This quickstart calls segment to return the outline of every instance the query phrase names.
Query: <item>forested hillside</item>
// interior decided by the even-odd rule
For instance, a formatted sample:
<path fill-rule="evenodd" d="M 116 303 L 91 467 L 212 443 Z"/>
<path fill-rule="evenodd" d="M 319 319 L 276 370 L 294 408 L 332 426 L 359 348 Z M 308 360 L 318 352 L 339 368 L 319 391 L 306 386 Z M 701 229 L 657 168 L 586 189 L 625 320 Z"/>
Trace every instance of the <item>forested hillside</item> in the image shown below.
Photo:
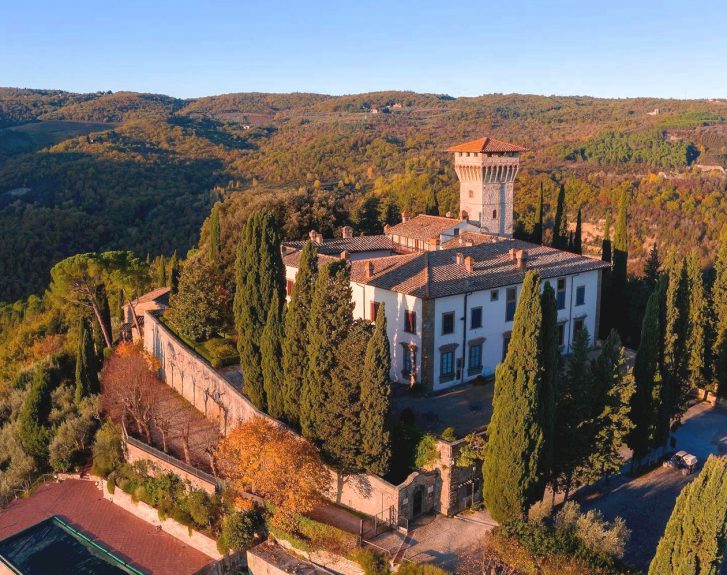
<path fill-rule="evenodd" d="M 309 224 L 331 232 L 341 223 L 352 222 L 360 232 L 371 232 L 400 210 L 457 212 L 457 183 L 446 146 L 486 134 L 528 146 L 515 192 L 519 226 L 527 231 L 541 184 L 545 191 L 546 214 L 552 219 L 557 188 L 564 182 L 571 223 L 579 207 L 583 209 L 585 245 L 598 246 L 605 216 L 624 188 L 631 193 L 632 230 L 630 251 L 637 268 L 653 242 L 688 249 L 698 244 L 704 265 L 709 263 L 721 223 L 727 221 L 726 176 L 718 170 L 704 171 L 698 166 L 727 164 L 727 101 L 694 101 L 503 95 L 462 98 L 405 92 L 386 92 L 336 97 L 313 94 L 232 94 L 185 101 L 161 95 L 126 93 L 69 94 L 61 91 L 0 89 L 0 301 L 11 301 L 45 289 L 52 264 L 71 254 L 94 250 L 131 249 L 140 256 L 183 253 L 198 243 L 198 231 L 215 200 L 232 195 L 246 198 L 232 203 L 242 207 L 254 199 L 285 196 L 291 216 L 286 233 L 299 236 Z M 298 189 L 312 201 L 296 200 Z"/>

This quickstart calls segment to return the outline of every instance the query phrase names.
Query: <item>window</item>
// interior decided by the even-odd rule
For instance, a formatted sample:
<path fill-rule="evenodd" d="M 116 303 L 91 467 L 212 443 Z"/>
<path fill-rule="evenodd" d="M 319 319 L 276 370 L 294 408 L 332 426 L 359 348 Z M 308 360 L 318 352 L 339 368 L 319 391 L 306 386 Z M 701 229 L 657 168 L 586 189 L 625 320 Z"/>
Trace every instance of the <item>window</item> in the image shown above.
<path fill-rule="evenodd" d="M 517 288 L 513 287 L 506 289 L 506 321 L 513 321 L 516 309 L 517 303 Z"/>
<path fill-rule="evenodd" d="M 585 301 L 585 286 L 578 286 L 576 289 L 576 306 L 580 306 L 584 305 Z"/>
<path fill-rule="evenodd" d="M 440 374 L 441 378 L 452 378 L 454 375 L 454 351 L 452 350 L 441 351 L 441 355 Z"/>
<path fill-rule="evenodd" d="M 566 284 L 566 278 L 559 278 L 557 281 L 557 291 L 556 295 L 557 303 L 557 309 L 561 310 L 565 309 Z"/>
<path fill-rule="evenodd" d="M 455 228 L 454 227 L 453 232 L 454 237 L 458 237 L 460 232 L 460 230 L 459 228 Z"/>
<path fill-rule="evenodd" d="M 507 333 L 503 335 L 503 343 L 502 360 L 504 361 L 507 355 L 511 338 L 511 332 L 507 332 Z"/>
<path fill-rule="evenodd" d="M 468 191 L 469 198 L 473 198 L 474 197 L 474 193 L 473 190 L 469 190 L 469 193 Z"/>
<path fill-rule="evenodd" d="M 470 324 L 470 329 L 477 329 L 482 327 L 482 307 L 476 307 L 471 309 Z"/>
<path fill-rule="evenodd" d="M 291 297 L 293 292 L 294 282 L 293 280 L 286 280 L 286 296 Z"/>
<path fill-rule="evenodd" d="M 375 321 L 377 317 L 378 311 L 380 306 L 380 302 L 372 301 L 370 301 L 370 318 L 368 318 L 372 321 Z"/>
<path fill-rule="evenodd" d="M 442 314 L 442 335 L 451 334 L 454 332 L 454 312 L 447 312 Z"/>
<path fill-rule="evenodd" d="M 493 302 L 497 302 L 499 299 L 499 290 L 492 290 L 490 293 L 490 301 Z"/>
<path fill-rule="evenodd" d="M 579 333 L 580 331 L 584 329 L 585 325 L 585 318 L 578 318 L 574 320 L 574 335 Z"/>
<path fill-rule="evenodd" d="M 557 326 L 558 345 L 562 348 L 565 344 L 565 323 L 558 323 Z"/>
<path fill-rule="evenodd" d="M 415 334 L 416 332 L 416 311 L 405 311 L 404 320 L 405 321 L 404 330 L 405 332 Z"/>
<path fill-rule="evenodd" d="M 496 219 L 497 217 L 497 210 L 493 210 L 492 213 L 492 219 Z"/>
<path fill-rule="evenodd" d="M 469 349 L 469 363 L 468 367 L 470 372 L 477 371 L 481 371 L 482 367 L 482 343 L 478 343 L 480 344 L 471 345 Z"/>
<path fill-rule="evenodd" d="M 416 355 L 417 351 L 416 347 L 408 343 L 401 343 L 403 351 L 403 366 L 402 375 L 406 377 L 410 376 L 412 372 L 412 362 L 416 363 Z"/>

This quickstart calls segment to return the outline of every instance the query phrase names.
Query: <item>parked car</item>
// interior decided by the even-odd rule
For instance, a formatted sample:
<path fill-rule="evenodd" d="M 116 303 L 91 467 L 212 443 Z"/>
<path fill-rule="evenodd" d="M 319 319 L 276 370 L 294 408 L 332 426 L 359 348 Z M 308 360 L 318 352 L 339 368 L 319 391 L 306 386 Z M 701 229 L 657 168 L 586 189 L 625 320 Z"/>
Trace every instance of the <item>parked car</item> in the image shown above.
<path fill-rule="evenodd" d="M 697 457 L 682 450 L 677 452 L 663 462 L 663 467 L 669 467 L 680 470 L 681 474 L 686 476 L 694 472 L 696 469 L 698 462 Z"/>

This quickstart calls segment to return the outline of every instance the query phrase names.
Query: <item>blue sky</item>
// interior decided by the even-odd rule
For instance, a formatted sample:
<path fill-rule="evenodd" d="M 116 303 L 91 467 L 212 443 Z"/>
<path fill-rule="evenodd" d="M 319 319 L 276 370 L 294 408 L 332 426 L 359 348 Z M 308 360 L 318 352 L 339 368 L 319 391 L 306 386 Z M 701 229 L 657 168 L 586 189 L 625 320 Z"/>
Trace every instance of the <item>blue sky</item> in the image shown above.
<path fill-rule="evenodd" d="M 464 0 L 363 2 L 294 1 L 260 1 L 72 0 L 68 2 L 5 0 L 0 11 L 0 86 L 55 88 L 73 91 L 130 90 L 190 97 L 242 91 L 290 92 L 297 91 L 341 94 L 390 89 L 402 89 L 465 96 L 504 92 L 615 97 L 648 96 L 687 98 L 727 97 L 727 2 L 613 0 L 609 1 Z"/>

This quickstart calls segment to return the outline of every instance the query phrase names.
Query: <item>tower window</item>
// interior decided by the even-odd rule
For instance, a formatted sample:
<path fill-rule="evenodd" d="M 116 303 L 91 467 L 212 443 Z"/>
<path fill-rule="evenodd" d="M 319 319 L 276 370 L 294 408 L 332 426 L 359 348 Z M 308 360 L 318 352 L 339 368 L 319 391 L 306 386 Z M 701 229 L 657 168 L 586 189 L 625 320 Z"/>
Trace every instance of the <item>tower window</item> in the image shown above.
<path fill-rule="evenodd" d="M 492 219 L 496 219 L 497 217 L 497 210 L 493 210 L 492 213 Z"/>
<path fill-rule="evenodd" d="M 469 192 L 468 193 L 470 198 L 473 198 L 474 194 L 473 190 L 469 190 Z"/>

